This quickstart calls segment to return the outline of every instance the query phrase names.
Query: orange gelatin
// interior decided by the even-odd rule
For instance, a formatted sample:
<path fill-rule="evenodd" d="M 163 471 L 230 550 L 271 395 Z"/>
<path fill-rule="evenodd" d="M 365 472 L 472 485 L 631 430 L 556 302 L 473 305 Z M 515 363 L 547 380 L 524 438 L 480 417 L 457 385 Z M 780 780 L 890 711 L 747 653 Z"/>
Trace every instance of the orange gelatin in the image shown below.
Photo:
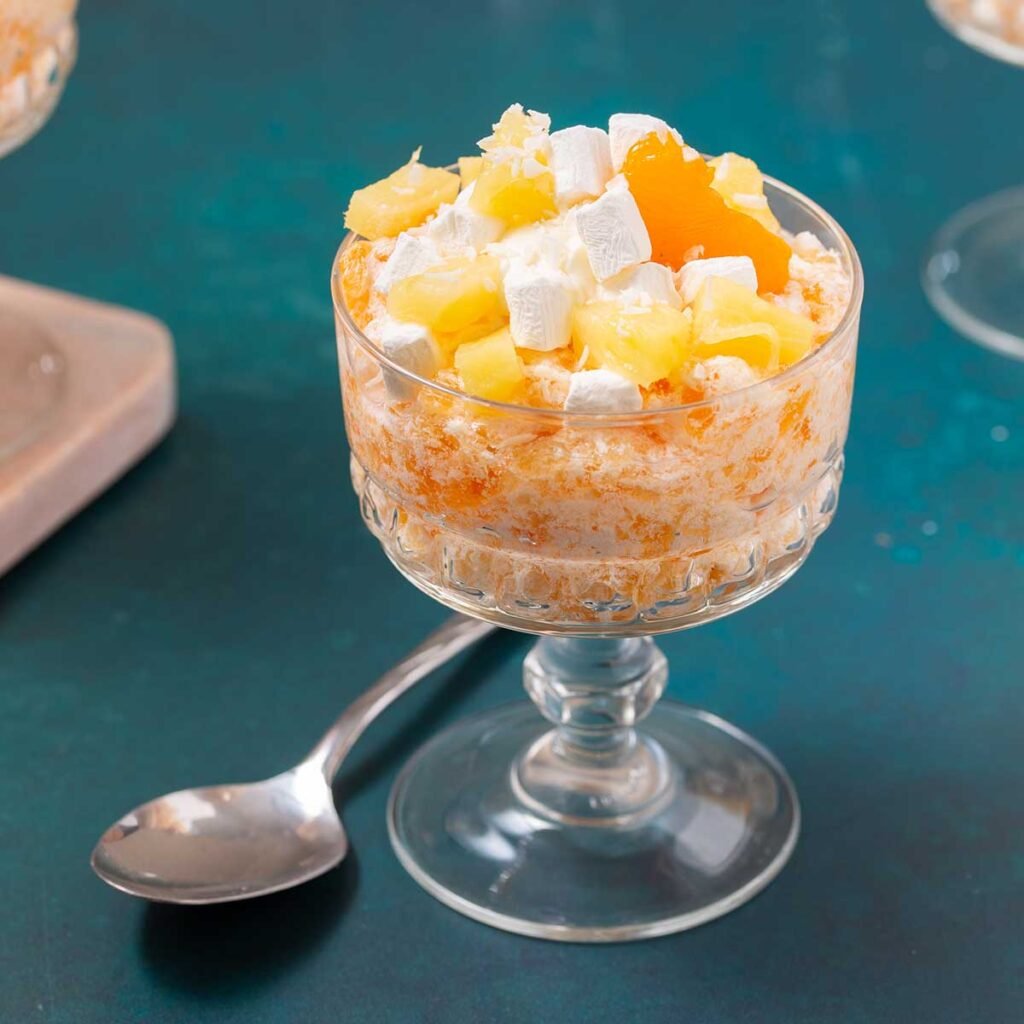
<path fill-rule="evenodd" d="M 682 148 L 670 134 L 663 140 L 653 133 L 635 144 L 628 153 L 623 169 L 650 235 L 654 260 L 675 268 L 681 267 L 687 251 L 702 245 L 704 258 L 748 255 L 755 263 L 760 291 L 767 293 L 782 292 L 789 279 L 790 246 L 781 237 L 773 233 L 752 217 L 729 207 L 721 195 L 710 186 L 715 173 L 701 157 L 685 160 Z"/>

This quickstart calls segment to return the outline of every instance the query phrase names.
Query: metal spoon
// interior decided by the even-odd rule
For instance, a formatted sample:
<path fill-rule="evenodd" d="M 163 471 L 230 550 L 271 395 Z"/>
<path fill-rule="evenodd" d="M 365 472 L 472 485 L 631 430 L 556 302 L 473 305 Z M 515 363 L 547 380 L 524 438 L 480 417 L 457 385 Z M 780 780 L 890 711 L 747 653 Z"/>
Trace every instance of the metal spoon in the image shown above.
<path fill-rule="evenodd" d="M 366 691 L 338 719 L 299 766 L 261 782 L 184 790 L 155 799 L 133 810 L 105 832 L 92 853 L 91 866 L 101 879 L 123 892 L 153 900 L 185 904 L 208 904 L 246 899 L 285 889 L 315 878 L 341 862 L 348 850 L 348 840 L 333 800 L 331 784 L 346 755 L 369 724 L 419 680 L 496 628 L 489 624 L 456 614 Z"/>

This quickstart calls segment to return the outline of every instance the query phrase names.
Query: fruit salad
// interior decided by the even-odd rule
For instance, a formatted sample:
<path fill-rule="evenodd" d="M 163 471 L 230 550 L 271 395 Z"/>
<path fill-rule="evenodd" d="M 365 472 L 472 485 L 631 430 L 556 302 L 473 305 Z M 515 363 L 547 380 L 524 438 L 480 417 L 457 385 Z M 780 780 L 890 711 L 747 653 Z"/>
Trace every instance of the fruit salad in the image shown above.
<path fill-rule="evenodd" d="M 1024 0 L 932 0 L 933 4 L 946 20 L 954 25 L 1004 42 L 1013 47 L 1024 49 Z"/>
<path fill-rule="evenodd" d="M 0 0 L 0 132 L 23 117 L 34 106 L 44 102 L 58 71 L 59 63 L 72 59 L 75 43 L 72 19 L 78 0 Z"/>
<path fill-rule="evenodd" d="M 397 171 L 353 194 L 344 220 L 351 233 L 339 255 L 334 277 L 343 394 L 356 483 L 367 520 L 403 571 L 431 593 L 513 625 L 548 623 L 585 633 L 622 619 L 677 628 L 681 620 L 729 608 L 801 560 L 834 503 L 851 394 L 856 333 L 855 256 L 838 227 L 803 198 L 765 180 L 754 161 L 731 152 L 708 160 L 665 121 L 645 114 L 615 114 L 606 129 L 579 125 L 552 131 L 549 116 L 514 105 L 504 113 L 473 154 L 448 167 L 428 167 L 418 149 Z M 802 229 L 822 220 L 825 238 Z"/>

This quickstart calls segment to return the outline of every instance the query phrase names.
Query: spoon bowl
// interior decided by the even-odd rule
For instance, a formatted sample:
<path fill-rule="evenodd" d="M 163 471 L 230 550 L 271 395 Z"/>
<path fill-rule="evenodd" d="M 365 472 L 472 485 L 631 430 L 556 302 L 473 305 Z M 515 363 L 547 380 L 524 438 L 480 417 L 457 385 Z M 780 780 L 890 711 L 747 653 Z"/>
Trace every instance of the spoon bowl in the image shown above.
<path fill-rule="evenodd" d="M 374 684 L 345 711 L 303 762 L 294 768 L 261 782 L 194 788 L 171 793 L 141 805 L 117 821 L 99 838 L 90 862 L 99 877 L 118 890 L 150 900 L 182 904 L 208 904 L 234 901 L 273 893 L 314 879 L 343 861 L 349 842 L 332 798 L 331 782 L 352 746 L 372 720 L 416 682 L 494 629 L 491 625 L 457 614 Z"/>
<path fill-rule="evenodd" d="M 120 819 L 101 838 L 92 855 L 92 867 L 100 877 L 118 890 L 153 900 L 189 904 L 219 903 L 264 895 L 308 881 L 337 865 L 347 854 L 348 840 L 334 805 L 331 790 L 317 766 L 305 764 L 262 782 L 182 790 L 145 803 Z"/>

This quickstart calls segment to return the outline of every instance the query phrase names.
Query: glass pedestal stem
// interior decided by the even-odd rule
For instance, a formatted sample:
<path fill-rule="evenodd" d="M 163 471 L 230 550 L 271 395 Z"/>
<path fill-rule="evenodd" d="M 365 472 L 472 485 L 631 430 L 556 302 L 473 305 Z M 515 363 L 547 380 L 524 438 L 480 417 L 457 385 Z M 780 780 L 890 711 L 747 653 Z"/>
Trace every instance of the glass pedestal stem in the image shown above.
<path fill-rule="evenodd" d="M 538 641 L 524 662 L 524 685 L 543 716 L 556 725 L 528 747 L 513 767 L 513 785 L 525 803 L 538 812 L 556 820 L 595 825 L 619 824 L 657 806 L 672 785 L 672 772 L 658 742 L 634 729 L 662 695 L 668 676 L 667 661 L 650 638 L 589 639 L 571 638 L 544 638 Z"/>

